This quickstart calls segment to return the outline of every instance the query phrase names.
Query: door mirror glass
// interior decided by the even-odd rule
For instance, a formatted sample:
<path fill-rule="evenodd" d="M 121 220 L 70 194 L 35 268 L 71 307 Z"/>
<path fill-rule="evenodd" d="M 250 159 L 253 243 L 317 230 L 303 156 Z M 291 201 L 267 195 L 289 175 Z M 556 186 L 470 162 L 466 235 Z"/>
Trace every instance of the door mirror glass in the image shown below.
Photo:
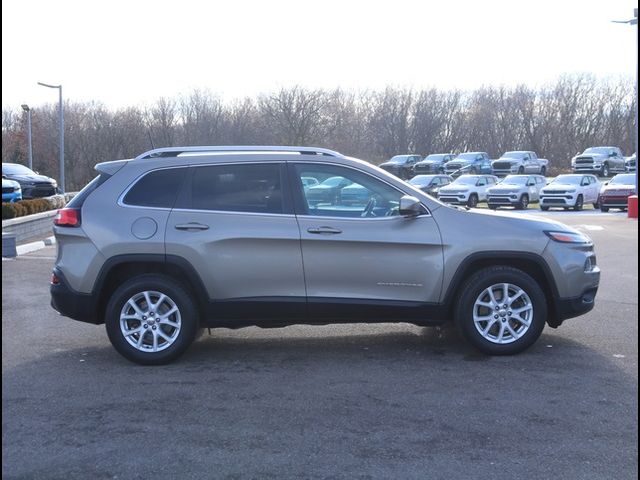
<path fill-rule="evenodd" d="M 424 208 L 420 202 L 416 197 L 405 195 L 400 198 L 399 207 L 399 211 L 400 215 L 407 216 L 417 216 L 424 213 Z"/>

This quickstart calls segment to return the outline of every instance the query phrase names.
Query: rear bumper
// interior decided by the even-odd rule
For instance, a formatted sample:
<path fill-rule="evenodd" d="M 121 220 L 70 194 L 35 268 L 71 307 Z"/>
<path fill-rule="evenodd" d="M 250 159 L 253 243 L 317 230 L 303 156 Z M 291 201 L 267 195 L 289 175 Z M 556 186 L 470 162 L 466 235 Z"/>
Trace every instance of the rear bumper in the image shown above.
<path fill-rule="evenodd" d="M 96 295 L 90 294 L 86 294 L 77 292 L 70 287 L 59 269 L 54 268 L 53 272 L 59 280 L 59 284 L 51 284 L 50 288 L 52 308 L 62 315 L 76 320 L 88 323 L 97 324 L 104 323 L 98 316 L 97 301 Z"/>

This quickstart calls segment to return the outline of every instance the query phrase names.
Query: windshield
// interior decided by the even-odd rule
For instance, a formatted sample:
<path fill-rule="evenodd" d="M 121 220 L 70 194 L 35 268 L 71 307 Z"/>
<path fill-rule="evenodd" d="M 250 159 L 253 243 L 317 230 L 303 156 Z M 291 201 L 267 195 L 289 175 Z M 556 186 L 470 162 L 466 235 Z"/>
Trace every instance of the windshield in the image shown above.
<path fill-rule="evenodd" d="M 447 154 L 430 154 L 432 155 L 428 155 L 425 159 L 425 161 L 442 161 L 446 155 Z"/>
<path fill-rule="evenodd" d="M 404 163 L 408 160 L 409 156 L 407 155 L 399 155 L 392 157 L 389 161 L 389 163 Z"/>
<path fill-rule="evenodd" d="M 414 177 L 408 182 L 413 185 L 425 186 L 429 184 L 434 177 L 434 176 L 423 175 L 419 175 L 419 176 Z"/>
<path fill-rule="evenodd" d="M 475 186 L 479 178 L 478 176 L 461 176 L 456 179 L 452 184 L 453 185 L 471 185 Z"/>
<path fill-rule="evenodd" d="M 24 165 L 16 164 L 2 164 L 2 172 L 4 176 L 4 174 L 13 175 L 35 175 L 35 173 Z"/>
<path fill-rule="evenodd" d="M 454 159 L 457 160 L 475 160 L 478 154 L 476 153 L 464 153 L 459 155 Z"/>
<path fill-rule="evenodd" d="M 575 185 L 580 185 L 582 180 L 582 175 L 561 175 L 557 177 L 550 183 L 566 184 Z"/>
<path fill-rule="evenodd" d="M 502 184 L 519 185 L 526 185 L 527 181 L 528 181 L 528 177 L 516 176 L 508 176 L 500 183 Z"/>
<path fill-rule="evenodd" d="M 609 184 L 624 185 L 635 185 L 635 178 L 636 178 L 635 174 L 624 174 L 622 175 L 616 175 L 609 183 Z"/>
<path fill-rule="evenodd" d="M 604 147 L 593 147 L 591 148 L 587 148 L 584 152 L 584 154 L 603 154 L 607 155 L 611 150 L 610 148 Z"/>
<path fill-rule="evenodd" d="M 525 152 L 513 151 L 511 152 L 505 152 L 502 156 L 501 158 L 510 158 L 519 159 L 523 158 L 526 154 Z"/>

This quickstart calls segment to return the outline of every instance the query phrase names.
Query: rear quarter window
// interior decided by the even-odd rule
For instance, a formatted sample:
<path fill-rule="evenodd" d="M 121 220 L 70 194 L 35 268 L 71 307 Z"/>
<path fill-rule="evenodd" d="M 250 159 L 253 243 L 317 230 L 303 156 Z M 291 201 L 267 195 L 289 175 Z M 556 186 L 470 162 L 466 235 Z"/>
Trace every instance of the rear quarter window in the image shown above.
<path fill-rule="evenodd" d="M 182 185 L 187 168 L 170 168 L 150 172 L 141 177 L 126 194 L 122 202 L 126 205 L 161 208 L 172 208 L 175 203 L 178 193 Z"/>

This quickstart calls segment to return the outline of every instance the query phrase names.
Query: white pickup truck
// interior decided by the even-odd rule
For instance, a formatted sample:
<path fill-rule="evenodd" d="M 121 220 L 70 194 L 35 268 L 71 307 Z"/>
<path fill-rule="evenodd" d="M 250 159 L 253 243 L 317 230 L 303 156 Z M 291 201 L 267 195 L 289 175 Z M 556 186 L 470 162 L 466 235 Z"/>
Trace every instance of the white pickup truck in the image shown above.
<path fill-rule="evenodd" d="M 499 159 L 492 161 L 492 170 L 494 175 L 499 176 L 503 176 L 513 174 L 538 174 L 545 176 L 548 169 L 548 160 L 544 159 L 538 158 L 536 153 L 532 151 L 510 151 L 504 153 Z"/>

